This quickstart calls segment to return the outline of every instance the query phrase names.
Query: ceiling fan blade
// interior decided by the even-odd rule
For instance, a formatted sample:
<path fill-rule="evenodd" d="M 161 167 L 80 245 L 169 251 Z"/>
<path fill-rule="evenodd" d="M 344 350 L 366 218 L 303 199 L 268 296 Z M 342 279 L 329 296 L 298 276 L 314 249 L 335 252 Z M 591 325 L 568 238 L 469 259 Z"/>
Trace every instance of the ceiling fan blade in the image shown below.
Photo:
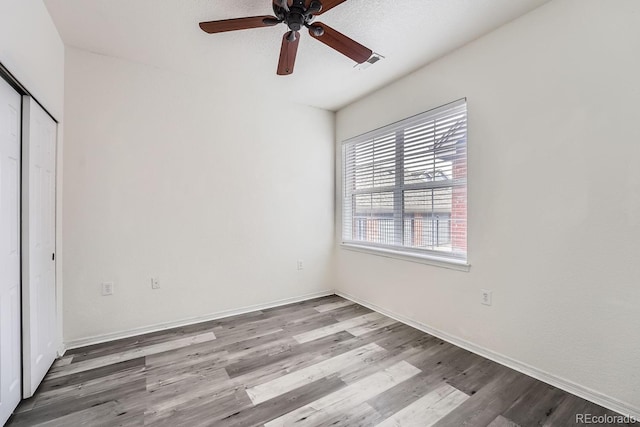
<path fill-rule="evenodd" d="M 294 32 L 295 38 L 294 40 L 289 40 L 292 36 L 292 32 L 288 31 L 283 38 L 277 72 L 278 75 L 289 75 L 293 73 L 300 37 L 298 32 Z"/>
<path fill-rule="evenodd" d="M 309 31 L 310 35 L 326 45 L 348 57 L 358 63 L 363 63 L 369 59 L 373 53 L 373 51 L 346 36 L 323 23 L 314 23 L 310 26 Z"/>
<path fill-rule="evenodd" d="M 199 24 L 201 29 L 209 34 L 216 33 L 248 29 L 277 25 L 280 21 L 275 17 L 266 15 L 267 16 L 260 16 L 232 19 L 222 20 L 206 22 L 202 22 Z"/>
<path fill-rule="evenodd" d="M 345 2 L 347 0 L 320 0 L 321 5 L 322 3 L 322 9 L 318 12 L 313 14 L 316 15 L 320 15 L 337 6 Z"/>

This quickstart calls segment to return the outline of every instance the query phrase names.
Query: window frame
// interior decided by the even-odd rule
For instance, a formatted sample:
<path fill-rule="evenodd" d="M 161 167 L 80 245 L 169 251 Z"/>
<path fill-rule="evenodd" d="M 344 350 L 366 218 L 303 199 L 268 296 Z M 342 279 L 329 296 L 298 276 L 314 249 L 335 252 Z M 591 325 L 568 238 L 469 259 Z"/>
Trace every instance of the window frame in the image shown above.
<path fill-rule="evenodd" d="M 467 153 L 468 129 L 468 114 L 466 97 L 382 127 L 355 137 L 342 141 L 341 166 L 341 198 L 340 202 L 341 212 L 340 245 L 342 249 L 361 252 L 386 257 L 438 266 L 463 271 L 469 271 L 468 232 L 468 157 Z M 456 180 L 454 176 L 446 180 L 434 179 L 420 183 L 405 183 L 405 131 L 413 126 L 418 126 L 422 123 L 437 122 L 439 116 L 445 117 L 448 111 L 464 108 L 465 119 L 464 158 L 465 178 Z M 405 246 L 406 220 L 405 213 L 406 191 L 417 190 L 431 191 L 439 189 L 449 189 L 453 192 L 457 188 L 464 188 L 465 206 L 464 224 L 465 232 L 464 252 L 460 254 L 429 249 Z M 394 168 L 395 179 L 393 184 L 378 187 L 374 184 L 364 189 L 347 191 L 347 170 L 350 166 L 347 162 L 347 150 L 368 141 L 394 134 L 395 143 Z M 395 244 L 389 244 L 345 239 L 345 232 L 354 234 L 356 214 L 355 207 L 346 208 L 347 197 L 362 194 L 371 194 L 393 193 L 393 208 L 394 228 L 401 227 L 394 234 Z M 345 231 L 345 225 L 351 220 L 350 229 Z M 447 221 L 452 221 L 453 209 L 452 205 L 452 213 Z M 424 215 L 433 218 L 433 212 Z M 455 202 L 452 194 L 451 203 Z M 371 165 L 376 165 L 375 160 Z M 375 182 L 374 172 L 372 176 Z"/>

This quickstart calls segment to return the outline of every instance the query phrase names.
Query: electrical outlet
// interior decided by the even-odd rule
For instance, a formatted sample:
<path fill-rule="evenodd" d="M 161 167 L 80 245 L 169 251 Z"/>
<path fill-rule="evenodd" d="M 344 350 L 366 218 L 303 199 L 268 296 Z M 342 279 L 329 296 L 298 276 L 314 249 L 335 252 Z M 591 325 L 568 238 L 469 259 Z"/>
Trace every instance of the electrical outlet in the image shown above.
<path fill-rule="evenodd" d="M 492 304 L 492 291 L 490 290 L 486 290 L 482 289 L 481 292 L 481 303 L 484 305 L 491 306 Z"/>
<path fill-rule="evenodd" d="M 151 280 L 151 285 L 152 289 L 160 289 L 159 278 L 157 277 L 152 277 Z"/>
<path fill-rule="evenodd" d="M 103 282 L 102 285 L 102 295 L 104 296 L 108 296 L 113 295 L 114 291 L 114 283 L 112 282 Z"/>
<path fill-rule="evenodd" d="M 297 263 L 297 270 L 303 270 L 304 266 L 304 264 L 303 260 L 298 260 Z"/>

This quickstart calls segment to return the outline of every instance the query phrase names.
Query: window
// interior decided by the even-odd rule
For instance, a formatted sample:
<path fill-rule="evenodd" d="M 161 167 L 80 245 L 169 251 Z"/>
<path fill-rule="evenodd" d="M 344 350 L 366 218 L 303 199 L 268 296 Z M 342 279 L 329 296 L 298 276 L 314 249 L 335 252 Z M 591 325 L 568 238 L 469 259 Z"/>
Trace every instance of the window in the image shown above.
<path fill-rule="evenodd" d="M 418 255 L 422 257 L 466 262 L 467 254 L 467 118 L 466 99 L 454 102 L 343 142 L 343 244 L 348 245 Z"/>

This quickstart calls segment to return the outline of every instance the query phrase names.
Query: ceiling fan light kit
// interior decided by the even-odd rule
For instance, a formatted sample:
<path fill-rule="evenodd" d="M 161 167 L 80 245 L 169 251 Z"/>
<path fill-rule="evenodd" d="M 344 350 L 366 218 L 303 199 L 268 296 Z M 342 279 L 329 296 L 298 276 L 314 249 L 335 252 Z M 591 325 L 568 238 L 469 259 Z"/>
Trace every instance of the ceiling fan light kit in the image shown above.
<path fill-rule="evenodd" d="M 293 73 L 300 37 L 299 32 L 303 27 L 307 28 L 311 36 L 324 44 L 350 58 L 358 64 L 368 63 L 367 67 L 376 62 L 383 57 L 376 54 L 376 60 L 370 61 L 375 56 L 373 51 L 325 24 L 318 22 L 314 22 L 315 17 L 345 2 L 347 0 L 272 0 L 275 16 L 260 16 L 212 21 L 200 23 L 200 28 L 210 34 L 247 29 L 273 26 L 283 23 L 290 29 L 283 38 L 277 71 L 277 75 L 289 75 Z"/>

